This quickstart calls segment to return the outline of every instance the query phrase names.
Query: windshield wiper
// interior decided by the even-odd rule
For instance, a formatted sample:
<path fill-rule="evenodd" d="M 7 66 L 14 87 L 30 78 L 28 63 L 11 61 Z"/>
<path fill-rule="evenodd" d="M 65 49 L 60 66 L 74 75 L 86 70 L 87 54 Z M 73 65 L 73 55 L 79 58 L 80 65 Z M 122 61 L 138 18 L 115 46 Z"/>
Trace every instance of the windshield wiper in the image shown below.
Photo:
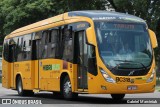
<path fill-rule="evenodd" d="M 142 65 L 145 70 L 147 70 L 147 68 L 143 63 L 134 61 L 126 60 L 113 60 L 116 61 L 128 63 L 137 63 Z M 116 67 L 116 66 L 115 65 L 115 67 Z"/>
<path fill-rule="evenodd" d="M 119 69 L 117 68 L 121 65 L 119 64 L 128 64 L 130 62 L 126 62 L 120 61 L 124 63 L 115 64 L 117 65 L 113 67 L 109 67 L 111 68 L 111 71 L 115 69 Z"/>

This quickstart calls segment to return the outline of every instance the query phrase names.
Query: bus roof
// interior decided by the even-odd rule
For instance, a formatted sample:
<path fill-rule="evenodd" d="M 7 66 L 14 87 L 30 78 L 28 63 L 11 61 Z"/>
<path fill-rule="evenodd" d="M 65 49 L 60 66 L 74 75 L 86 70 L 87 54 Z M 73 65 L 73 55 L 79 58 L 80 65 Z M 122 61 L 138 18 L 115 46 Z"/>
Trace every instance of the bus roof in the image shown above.
<path fill-rule="evenodd" d="M 58 15 L 44 20 L 31 24 L 18 29 L 12 32 L 7 36 L 5 37 L 9 38 L 13 36 L 10 35 L 14 35 L 18 33 L 33 29 L 34 28 L 35 28 L 46 25 L 60 21 L 64 21 L 63 20 L 68 18 L 66 17 L 79 17 L 79 16 L 91 18 L 93 20 L 113 19 L 128 20 L 128 21 L 141 22 L 145 23 L 146 22 L 142 19 L 138 17 L 131 15 L 123 13 L 115 12 L 102 11 L 92 10 L 87 10 L 83 11 L 75 11 L 67 12 L 63 14 Z"/>
<path fill-rule="evenodd" d="M 29 30 L 33 28 L 46 25 L 52 23 L 59 21 L 62 21 L 63 19 L 63 14 L 62 14 L 55 16 L 41 21 L 28 25 L 20 28 L 10 33 L 12 34 L 20 32 L 25 30 Z"/>
<path fill-rule="evenodd" d="M 68 16 L 72 17 L 75 16 L 81 16 L 88 17 L 94 20 L 100 20 L 113 19 L 117 19 L 126 20 L 130 21 L 141 22 L 145 23 L 146 22 L 142 19 L 138 17 L 131 15 L 123 13 L 116 12 L 106 11 L 100 10 L 102 11 L 93 10 L 90 10 L 86 11 L 74 11 L 68 12 Z"/>

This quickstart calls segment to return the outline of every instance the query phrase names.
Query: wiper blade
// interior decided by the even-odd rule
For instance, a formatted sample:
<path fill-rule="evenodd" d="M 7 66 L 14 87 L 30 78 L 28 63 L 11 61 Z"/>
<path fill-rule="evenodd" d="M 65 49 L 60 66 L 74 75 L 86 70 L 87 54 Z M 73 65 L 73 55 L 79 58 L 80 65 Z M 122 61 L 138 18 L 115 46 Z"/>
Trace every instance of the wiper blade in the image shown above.
<path fill-rule="evenodd" d="M 126 60 L 115 60 L 113 61 L 117 61 L 129 63 L 137 63 L 142 65 L 145 70 L 147 70 L 147 68 L 143 63 L 134 61 Z"/>
<path fill-rule="evenodd" d="M 130 63 L 128 62 L 120 61 L 124 63 L 115 64 L 117 65 L 113 67 L 111 67 L 111 71 L 115 69 L 119 69 L 117 68 L 122 64 Z"/>
<path fill-rule="evenodd" d="M 120 64 L 116 64 L 116 65 L 117 66 L 111 67 L 111 71 L 115 69 L 119 69 L 117 68 L 121 65 Z"/>

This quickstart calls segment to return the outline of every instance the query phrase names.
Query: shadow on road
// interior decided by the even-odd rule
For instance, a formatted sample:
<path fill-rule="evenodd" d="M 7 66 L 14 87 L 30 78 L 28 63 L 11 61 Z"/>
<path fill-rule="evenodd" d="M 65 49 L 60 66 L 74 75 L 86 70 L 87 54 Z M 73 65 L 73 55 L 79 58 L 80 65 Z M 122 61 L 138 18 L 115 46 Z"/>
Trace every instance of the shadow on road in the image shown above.
<path fill-rule="evenodd" d="M 91 96 L 79 96 L 78 98 L 74 99 L 71 101 L 66 100 L 58 96 L 54 96 L 53 94 L 49 93 L 44 93 L 46 94 L 42 93 L 37 93 L 39 94 L 36 94 L 32 96 L 28 96 L 20 97 L 21 98 L 33 98 L 41 100 L 44 102 L 46 103 L 44 104 L 84 104 L 82 103 L 87 104 L 125 104 L 127 103 L 127 99 L 125 99 L 121 101 L 116 101 L 110 98 L 99 97 Z M 15 95 L 16 98 L 19 98 L 17 94 L 11 94 L 13 95 L 8 95 L 6 96 L 11 96 L 13 99 Z"/>

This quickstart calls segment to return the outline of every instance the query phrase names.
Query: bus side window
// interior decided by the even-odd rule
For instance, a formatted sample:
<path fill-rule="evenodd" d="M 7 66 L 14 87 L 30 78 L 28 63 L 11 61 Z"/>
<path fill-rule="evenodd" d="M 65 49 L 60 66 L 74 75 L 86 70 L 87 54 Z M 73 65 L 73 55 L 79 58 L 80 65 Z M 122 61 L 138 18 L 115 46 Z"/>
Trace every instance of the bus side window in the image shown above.
<path fill-rule="evenodd" d="M 26 60 L 30 60 L 31 58 L 31 44 L 30 46 L 31 38 L 31 34 L 28 34 L 24 36 L 23 47 L 23 59 Z"/>
<path fill-rule="evenodd" d="M 43 31 L 41 41 L 41 52 L 40 56 L 43 60 L 43 58 L 47 58 L 47 51 L 48 45 L 47 47 L 48 43 L 48 31 Z"/>
<path fill-rule="evenodd" d="M 16 63 L 18 55 L 18 51 L 16 50 L 18 50 L 17 46 L 18 48 L 19 39 L 20 38 L 16 37 L 14 39 L 15 44 L 14 49 L 14 60 Z"/>
<path fill-rule="evenodd" d="M 48 57 L 51 58 L 55 58 L 56 49 L 57 45 L 58 31 L 58 29 L 52 29 L 49 34 L 49 38 L 47 39 L 49 39 L 48 46 Z"/>
<path fill-rule="evenodd" d="M 5 40 L 3 46 L 3 56 L 6 61 L 10 60 L 9 59 L 8 56 L 9 58 L 8 54 L 9 56 L 9 49 L 8 40 Z"/>
<path fill-rule="evenodd" d="M 72 41 L 73 43 L 72 36 L 72 32 L 73 34 L 72 30 L 72 26 L 70 26 L 66 25 L 63 30 L 63 41 L 65 41 L 61 43 L 64 45 L 63 48 L 64 49 L 63 52 L 63 59 L 67 61 L 73 62 L 73 48 Z"/>
<path fill-rule="evenodd" d="M 56 50 L 55 57 L 59 59 L 62 59 L 63 54 L 62 51 L 63 53 L 62 45 L 63 41 L 62 40 L 62 26 L 58 27 L 58 29 L 57 34 L 58 32 L 57 36 L 58 34 L 57 39 L 57 45 Z"/>
<path fill-rule="evenodd" d="M 15 50 L 15 42 L 13 38 L 12 37 L 9 41 L 9 59 L 8 57 L 9 62 L 14 62 L 15 56 L 15 52 L 14 54 Z"/>
<path fill-rule="evenodd" d="M 22 57 L 23 47 L 23 37 L 18 37 L 19 41 L 18 43 L 17 41 L 17 50 L 16 48 L 17 54 L 17 61 L 22 61 Z"/>

